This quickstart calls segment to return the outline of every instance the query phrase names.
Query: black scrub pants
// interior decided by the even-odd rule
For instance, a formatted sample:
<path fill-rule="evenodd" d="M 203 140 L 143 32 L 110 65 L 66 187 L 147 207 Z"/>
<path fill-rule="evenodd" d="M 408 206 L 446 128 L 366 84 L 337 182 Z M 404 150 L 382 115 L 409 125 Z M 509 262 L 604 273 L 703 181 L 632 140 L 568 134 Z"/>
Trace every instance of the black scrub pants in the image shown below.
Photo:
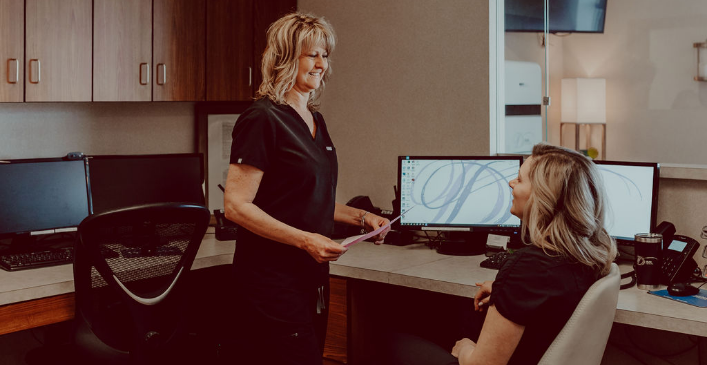
<path fill-rule="evenodd" d="M 312 310 L 314 314 L 311 323 L 293 324 L 280 322 L 264 316 L 255 308 L 250 308 L 242 301 L 236 306 L 236 310 L 234 327 L 235 333 L 234 356 L 238 365 L 276 365 L 321 365 L 328 319 L 329 295 L 329 288 L 327 284 L 324 288 L 325 308 L 316 314 L 316 299 L 318 295 L 316 289 L 312 294 Z"/>

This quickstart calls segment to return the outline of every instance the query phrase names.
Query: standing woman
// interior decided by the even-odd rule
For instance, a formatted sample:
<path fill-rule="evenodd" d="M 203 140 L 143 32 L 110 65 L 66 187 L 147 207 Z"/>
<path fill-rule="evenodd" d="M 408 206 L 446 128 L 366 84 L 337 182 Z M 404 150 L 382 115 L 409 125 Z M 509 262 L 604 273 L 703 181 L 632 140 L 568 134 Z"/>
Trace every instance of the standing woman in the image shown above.
<path fill-rule="evenodd" d="M 326 328 L 328 297 L 329 261 L 335 261 L 347 250 L 329 238 L 335 221 L 360 226 L 371 232 L 389 221 L 366 211 L 335 203 L 338 166 L 336 153 L 317 103 L 331 70 L 328 59 L 335 47 L 335 36 L 331 25 L 322 18 L 300 13 L 287 15 L 273 23 L 268 30 L 262 68 L 263 80 L 252 106 L 242 113 L 233 130 L 230 166 L 225 189 L 225 213 L 227 218 L 240 225 L 234 261 L 236 313 L 236 355 L 243 364 L 321 364 Z M 379 244 L 383 239 L 385 232 L 376 238 Z"/>

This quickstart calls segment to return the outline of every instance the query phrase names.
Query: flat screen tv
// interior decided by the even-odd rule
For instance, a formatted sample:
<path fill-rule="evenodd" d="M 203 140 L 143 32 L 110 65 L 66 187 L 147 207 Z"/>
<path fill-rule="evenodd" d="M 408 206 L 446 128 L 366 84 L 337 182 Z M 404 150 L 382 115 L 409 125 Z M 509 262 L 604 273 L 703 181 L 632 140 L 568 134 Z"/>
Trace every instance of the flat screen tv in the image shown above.
<path fill-rule="evenodd" d="M 553 33 L 604 33 L 607 4 L 607 0 L 549 0 L 549 27 L 548 32 Z M 505 32 L 544 32 L 544 0 L 505 0 Z"/>

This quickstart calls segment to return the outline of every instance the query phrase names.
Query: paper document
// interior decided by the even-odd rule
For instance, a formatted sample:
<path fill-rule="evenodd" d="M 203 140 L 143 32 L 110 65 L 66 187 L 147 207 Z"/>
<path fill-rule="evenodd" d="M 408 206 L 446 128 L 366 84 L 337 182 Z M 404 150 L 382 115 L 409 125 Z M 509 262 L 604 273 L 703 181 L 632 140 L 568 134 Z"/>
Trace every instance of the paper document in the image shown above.
<path fill-rule="evenodd" d="M 363 235 L 352 236 L 347 238 L 341 243 L 344 247 L 348 247 L 356 243 L 363 241 L 380 233 L 389 228 L 391 225 L 402 217 L 415 206 L 413 206 L 387 224 L 375 230 Z"/>

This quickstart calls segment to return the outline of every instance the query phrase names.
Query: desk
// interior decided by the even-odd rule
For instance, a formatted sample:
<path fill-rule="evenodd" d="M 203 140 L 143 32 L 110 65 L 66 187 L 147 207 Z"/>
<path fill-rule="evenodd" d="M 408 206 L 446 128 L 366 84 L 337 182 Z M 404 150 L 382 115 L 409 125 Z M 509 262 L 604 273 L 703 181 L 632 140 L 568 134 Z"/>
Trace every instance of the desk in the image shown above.
<path fill-rule="evenodd" d="M 400 247 L 387 245 L 376 246 L 368 241 L 351 246 L 347 253 L 331 265 L 331 274 L 347 279 L 357 279 L 394 285 L 470 298 L 476 293 L 475 281 L 494 280 L 497 271 L 479 267 L 482 256 L 470 256 L 462 257 L 441 255 L 421 244 Z M 53 267 L 14 272 L 0 271 L 0 335 L 72 319 L 74 314 L 73 273 L 71 264 Z M 615 322 L 694 335 L 707 336 L 707 309 L 698 308 L 650 295 L 634 287 L 620 292 Z M 235 245 L 231 242 L 218 242 L 212 233 L 206 233 L 191 270 L 231 263 Z"/>
<path fill-rule="evenodd" d="M 368 242 L 363 242 L 353 246 L 336 262 L 332 264 L 331 275 L 377 282 L 470 298 L 474 296 L 477 290 L 475 282 L 494 280 L 497 270 L 481 268 L 479 264 L 486 257 L 482 256 L 451 256 L 441 255 L 421 244 L 416 244 L 402 247 L 386 245 L 377 246 Z M 634 287 L 630 289 L 620 291 L 615 322 L 694 335 L 707 336 L 707 309 L 695 307 L 648 294 Z M 622 266 L 622 273 L 630 270 L 630 266 Z"/>
<path fill-rule="evenodd" d="M 71 264 L 51 267 L 13 272 L 0 270 L 0 335 L 69 320 L 74 318 L 74 291 L 73 268 Z M 215 239 L 212 227 L 204 238 L 191 268 L 193 270 L 231 263 L 235 246 L 234 242 L 220 242 Z"/>

